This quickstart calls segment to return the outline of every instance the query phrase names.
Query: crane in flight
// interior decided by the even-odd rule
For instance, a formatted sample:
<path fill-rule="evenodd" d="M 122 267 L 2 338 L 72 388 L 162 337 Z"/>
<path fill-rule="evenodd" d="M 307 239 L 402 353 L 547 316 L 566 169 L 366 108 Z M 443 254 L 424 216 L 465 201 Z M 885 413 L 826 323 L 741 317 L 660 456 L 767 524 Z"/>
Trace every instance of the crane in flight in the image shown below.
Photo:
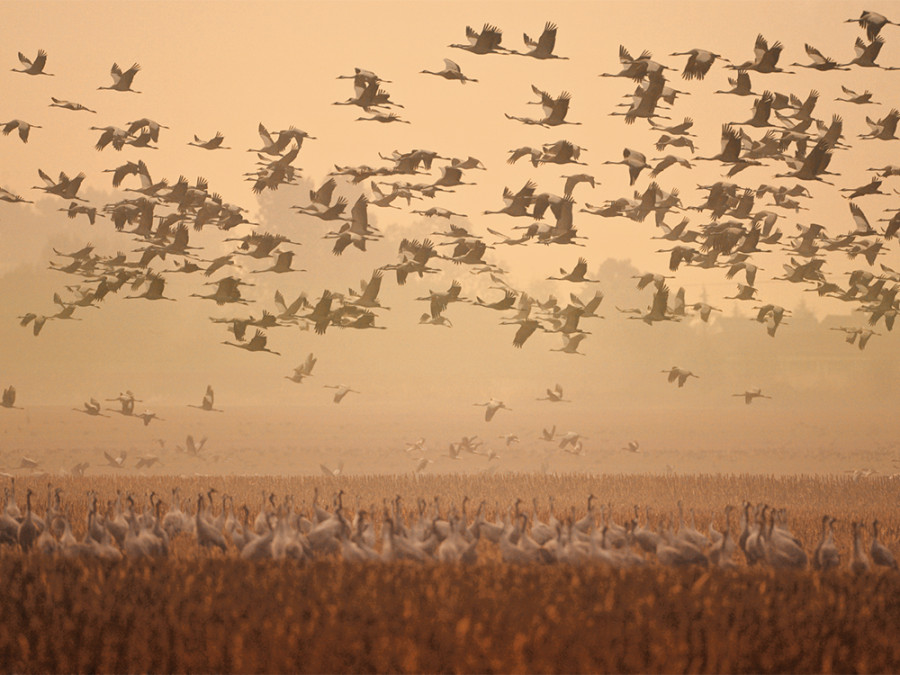
<path fill-rule="evenodd" d="M 792 66 L 810 68 L 821 71 L 836 70 L 851 70 L 848 68 L 842 67 L 834 60 L 824 55 L 816 48 L 809 44 L 805 44 L 804 49 L 812 61 L 810 64 L 793 63 Z"/>
<path fill-rule="evenodd" d="M 280 353 L 267 348 L 267 337 L 262 330 L 257 329 L 253 337 L 249 341 L 236 343 L 228 341 L 223 341 L 224 344 L 243 349 L 250 352 L 267 352 L 276 355 L 280 355 Z"/>
<path fill-rule="evenodd" d="M 506 118 L 530 125 L 538 125 L 546 127 L 557 126 L 564 124 L 580 125 L 580 122 L 570 122 L 565 120 L 571 100 L 571 94 L 565 90 L 556 98 L 532 85 L 532 90 L 540 99 L 540 103 L 545 117 L 539 119 L 515 116 L 505 113 Z"/>
<path fill-rule="evenodd" d="M 618 161 L 607 160 L 602 164 L 623 164 L 627 166 L 629 170 L 630 185 L 634 185 L 635 181 L 642 170 L 646 168 L 651 168 L 647 161 L 645 154 L 635 150 L 626 147 L 623 151 L 623 159 Z"/>
<path fill-rule="evenodd" d="M 463 74 L 459 65 L 454 61 L 444 58 L 445 67 L 439 71 L 433 71 L 425 70 L 419 71 L 423 74 L 430 74 L 442 77 L 448 80 L 455 80 L 463 84 L 470 81 L 478 83 L 478 79 L 470 78 Z"/>
<path fill-rule="evenodd" d="M 437 325 L 447 327 L 452 327 L 452 323 L 449 318 L 442 315 L 442 311 L 439 306 L 432 304 L 430 313 L 424 313 L 420 315 L 419 323 L 422 324 Z"/>
<path fill-rule="evenodd" d="M 754 46 L 754 59 L 739 65 L 731 65 L 727 67 L 740 71 L 753 70 L 760 73 L 786 73 L 793 74 L 793 71 L 785 71 L 777 66 L 783 47 L 782 42 L 776 42 L 770 47 L 766 39 L 760 34 L 756 38 Z"/>
<path fill-rule="evenodd" d="M 31 128 L 42 128 L 41 126 L 30 123 L 20 119 L 13 119 L 4 123 L 0 123 L 2 127 L 2 132 L 4 136 L 8 135 L 17 128 L 20 139 L 24 144 L 28 142 L 29 135 Z"/>
<path fill-rule="evenodd" d="M 212 386 L 208 385 L 206 389 L 206 392 L 202 400 L 201 404 L 197 405 L 192 404 L 188 404 L 188 407 L 194 407 L 205 411 L 222 412 L 224 410 L 214 408 L 214 392 Z"/>
<path fill-rule="evenodd" d="M 867 90 L 866 90 L 861 94 L 842 85 L 841 84 L 841 89 L 847 96 L 844 98 L 839 97 L 833 100 L 863 105 L 868 104 L 880 104 L 872 100 L 873 93 Z"/>
<path fill-rule="evenodd" d="M 342 385 L 322 385 L 326 388 L 336 389 L 336 391 L 333 397 L 333 402 L 338 405 L 348 393 L 362 393 L 345 385 L 341 384 Z"/>
<path fill-rule="evenodd" d="M 128 123 L 127 133 L 131 136 L 135 136 L 139 130 L 149 135 L 149 141 L 158 142 L 160 129 L 168 129 L 169 127 L 149 118 L 144 117 Z M 146 128 L 146 132 L 142 131 Z"/>
<path fill-rule="evenodd" d="M 52 97 L 51 98 L 52 103 L 47 107 L 56 107 L 73 111 L 85 111 L 96 114 L 96 110 L 93 110 L 79 103 Z"/>
<path fill-rule="evenodd" d="M 557 402 L 572 402 L 569 400 L 564 398 L 563 390 L 560 384 L 556 384 L 553 389 L 548 388 L 546 391 L 547 395 L 544 397 L 538 398 L 535 400 L 544 400 L 556 403 Z"/>
<path fill-rule="evenodd" d="M 97 90 L 113 90 L 123 92 L 127 91 L 135 93 L 142 93 L 131 88 L 132 83 L 135 76 L 140 70 L 140 65 L 135 63 L 128 69 L 123 71 L 119 65 L 114 62 L 111 68 L 110 72 L 113 82 L 111 86 L 100 86 Z"/>
<path fill-rule="evenodd" d="M 670 56 L 689 56 L 688 60 L 682 72 L 682 78 L 689 80 L 694 79 L 701 80 L 705 77 L 713 64 L 718 59 L 730 63 L 729 59 L 708 50 L 695 48 L 684 52 L 679 52 L 671 53 Z"/>
<path fill-rule="evenodd" d="M 581 454 L 582 449 L 581 444 L 581 440 L 586 440 L 588 438 L 577 432 L 570 431 L 561 436 L 560 442 L 558 447 L 563 450 L 569 449 L 569 451 L 576 450 L 578 451 L 573 454 Z"/>
<path fill-rule="evenodd" d="M 555 45 L 558 27 L 555 23 L 547 22 L 539 38 L 535 40 L 523 33 L 524 44 L 530 49 L 526 52 L 511 52 L 513 53 L 531 57 L 542 60 L 549 59 L 554 59 L 567 60 L 568 57 L 556 55 L 553 52 Z"/>
<path fill-rule="evenodd" d="M 448 47 L 457 48 L 476 54 L 481 55 L 493 53 L 498 54 L 510 53 L 508 49 L 500 46 L 502 39 L 502 31 L 495 26 L 489 24 L 485 24 L 481 32 L 477 32 L 469 26 L 466 26 L 466 37 L 469 44 L 452 44 Z"/>
<path fill-rule="evenodd" d="M 163 421 L 162 418 L 159 418 L 156 413 L 151 411 L 148 409 L 143 412 L 139 414 L 132 415 L 137 418 L 142 420 L 144 426 L 148 426 L 152 420 L 157 419 L 155 420 Z"/>
<path fill-rule="evenodd" d="M 118 401 L 121 409 L 107 408 L 124 416 L 132 416 L 134 413 L 134 402 L 143 402 L 139 399 L 136 399 L 133 393 L 129 390 L 124 393 L 120 393 L 118 397 L 106 399 L 108 401 Z"/>
<path fill-rule="evenodd" d="M 57 209 L 60 211 L 65 212 L 70 219 L 75 219 L 80 214 L 86 216 L 91 225 L 94 225 L 98 216 L 97 211 L 97 207 L 91 207 L 79 204 L 75 200 L 69 204 L 69 207 Z M 100 218 L 104 217 L 101 213 Z"/>
<path fill-rule="evenodd" d="M 390 84 L 393 81 L 384 80 L 372 71 L 355 67 L 354 70 L 354 74 L 350 75 L 340 75 L 335 79 L 352 79 L 356 82 L 359 81 L 366 83 L 374 81 L 377 82 Z"/>
<path fill-rule="evenodd" d="M 134 296 L 125 296 L 125 299 L 136 299 L 159 300 L 175 301 L 175 299 L 164 296 L 165 282 L 165 278 L 158 275 L 154 275 L 149 278 L 149 285 L 147 289 L 144 293 Z"/>
<path fill-rule="evenodd" d="M 302 383 L 304 377 L 312 376 L 312 371 L 317 361 L 317 359 L 312 352 L 306 358 L 305 362 L 296 367 L 291 376 L 285 376 L 285 378 L 297 383 Z"/>
<path fill-rule="evenodd" d="M 887 19 L 884 15 L 868 10 L 863 10 L 859 18 L 855 19 L 847 19 L 844 23 L 858 23 L 860 27 L 866 30 L 868 40 L 873 40 L 878 36 L 884 25 L 900 25 Z"/>
<path fill-rule="evenodd" d="M 485 413 L 484 417 L 486 422 L 490 422 L 493 418 L 497 411 L 501 409 L 510 410 L 503 401 L 498 400 L 492 397 L 489 401 L 482 403 L 475 403 L 472 405 L 476 406 L 485 407 Z"/>
<path fill-rule="evenodd" d="M 193 142 L 188 142 L 188 144 L 197 147 L 208 150 L 231 149 L 231 148 L 223 146 L 224 136 L 222 133 L 217 131 L 214 137 L 207 140 L 203 140 L 195 134 Z"/>
<path fill-rule="evenodd" d="M 0 187 L 0 201 L 4 201 L 8 203 L 33 203 L 33 201 L 27 200 L 20 196 L 14 193 L 7 189 Z"/>
<path fill-rule="evenodd" d="M 838 330 L 846 333 L 845 341 L 849 344 L 857 343 L 860 350 L 864 350 L 869 340 L 873 336 L 880 336 L 881 334 L 870 329 L 865 328 L 841 326 L 843 327 L 832 327 L 831 330 Z"/>
<path fill-rule="evenodd" d="M 25 56 L 22 52 L 18 52 L 18 58 L 23 68 L 19 69 L 13 68 L 12 71 L 32 75 L 42 75 L 53 76 L 54 74 L 44 72 L 47 58 L 47 54 L 45 50 L 39 49 L 36 56 L 33 60 Z"/>
<path fill-rule="evenodd" d="M 70 200 L 87 201 L 82 198 L 76 196 L 86 175 L 83 171 L 73 178 L 69 178 L 65 172 L 60 172 L 58 180 L 55 181 L 47 174 L 40 169 L 37 172 L 46 185 L 40 186 L 33 186 L 33 189 L 39 189 L 44 191 L 48 194 L 52 194 L 68 201 Z"/>
<path fill-rule="evenodd" d="M 723 312 L 720 308 L 715 307 L 703 302 L 697 302 L 691 306 L 694 311 L 698 312 L 700 317 L 703 322 L 708 322 L 712 311 Z"/>
<path fill-rule="evenodd" d="M 564 341 L 563 347 L 556 349 L 551 348 L 550 351 L 555 351 L 570 354 L 586 355 L 582 352 L 578 352 L 578 348 L 581 342 L 587 337 L 587 333 L 581 332 L 577 333 L 561 333 Z"/>
<path fill-rule="evenodd" d="M 119 469 L 123 468 L 128 453 L 124 450 L 120 451 L 119 455 L 115 457 L 111 455 L 108 451 L 104 450 L 103 453 L 108 463 L 112 468 Z"/>
<path fill-rule="evenodd" d="M 344 467 L 344 463 L 343 460 L 340 460 L 337 465 L 333 470 L 324 464 L 319 464 L 322 471 L 326 476 L 335 477 L 342 475 Z"/>
<path fill-rule="evenodd" d="M 587 283 L 599 283 L 599 280 L 585 278 L 587 270 L 587 263 L 586 259 L 582 257 L 578 261 L 571 272 L 566 272 L 564 268 L 560 268 L 560 276 L 556 277 L 552 276 L 546 278 L 549 280 L 569 281 L 576 283 L 586 282 Z"/>
<path fill-rule="evenodd" d="M 88 401 L 83 403 L 83 408 L 74 408 L 72 410 L 96 417 L 110 417 L 101 413 L 101 403 L 94 398 L 92 398 Z"/>
<path fill-rule="evenodd" d="M 150 468 L 156 463 L 161 461 L 158 455 L 143 455 L 138 458 L 137 464 L 136 462 L 135 467 L 137 469 L 146 468 Z"/>
<path fill-rule="evenodd" d="M 771 396 L 765 395 L 762 392 L 759 388 L 746 390 L 745 392 L 732 394 L 732 396 L 744 398 L 745 404 L 749 405 L 756 398 L 762 398 L 771 399 Z"/>
<path fill-rule="evenodd" d="M 652 326 L 653 322 L 658 321 L 664 321 L 679 320 L 678 316 L 671 312 L 668 306 L 669 288 L 664 284 L 658 286 L 654 294 L 651 306 L 646 313 L 628 317 L 629 319 L 640 320 Z"/>
<path fill-rule="evenodd" d="M 390 100 L 390 94 L 386 91 L 380 88 L 381 80 L 367 80 L 361 77 L 356 77 L 354 80 L 354 96 L 343 101 L 337 101 L 332 103 L 335 105 L 356 105 L 362 108 L 366 113 L 372 113 L 374 108 L 395 106 L 401 108 L 405 107 Z"/>
<path fill-rule="evenodd" d="M 674 366 L 668 370 L 660 371 L 668 374 L 667 380 L 669 383 L 678 382 L 678 388 L 683 387 L 690 377 L 700 378 L 690 371 L 681 368 L 677 366 Z"/>
<path fill-rule="evenodd" d="M 28 469 L 35 470 L 40 466 L 40 461 L 26 456 L 22 456 L 20 464 L 18 468 L 23 469 Z"/>
<path fill-rule="evenodd" d="M 14 386 L 11 385 L 4 389 L 0 398 L 0 406 L 11 409 L 22 409 L 22 408 L 15 406 L 16 394 L 16 390 Z"/>
<path fill-rule="evenodd" d="M 20 320 L 19 325 L 25 327 L 33 322 L 32 330 L 35 337 L 39 335 L 45 324 L 48 319 L 53 318 L 43 315 L 38 315 L 32 312 L 30 312 L 18 317 Z"/>
<path fill-rule="evenodd" d="M 70 471 L 70 475 L 83 477 L 85 472 L 87 468 L 89 468 L 90 464 L 86 462 L 79 462 L 72 467 Z"/>
<path fill-rule="evenodd" d="M 185 453 L 194 456 L 199 456 L 207 441 L 207 437 L 203 437 L 199 442 L 195 442 L 193 435 L 189 434 L 186 437 L 185 447 L 183 449 L 180 445 L 176 445 L 176 451 Z"/>

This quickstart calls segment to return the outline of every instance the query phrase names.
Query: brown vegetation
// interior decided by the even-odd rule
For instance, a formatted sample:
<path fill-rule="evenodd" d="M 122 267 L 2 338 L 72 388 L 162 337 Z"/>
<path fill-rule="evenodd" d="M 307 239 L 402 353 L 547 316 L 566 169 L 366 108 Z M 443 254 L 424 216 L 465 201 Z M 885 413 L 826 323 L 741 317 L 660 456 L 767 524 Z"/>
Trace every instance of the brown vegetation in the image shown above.
<path fill-rule="evenodd" d="M 502 562 L 494 544 L 481 540 L 478 564 L 350 564 L 333 555 L 307 561 L 242 561 L 234 551 L 206 553 L 186 533 L 174 538 L 168 559 L 109 562 L 22 553 L 8 545 L 0 548 L 4 601 L 0 605 L 0 671 L 31 672 L 885 672 L 899 669 L 900 574 L 892 570 L 850 573 L 850 521 L 880 519 L 884 544 L 897 547 L 897 485 L 886 479 L 725 476 L 432 476 L 421 477 L 269 478 L 69 478 L 56 480 L 80 537 L 84 532 L 88 489 L 106 501 L 119 490 L 133 493 L 140 511 L 151 489 L 166 496 L 178 484 L 186 497 L 213 487 L 258 511 L 263 491 L 295 495 L 298 510 L 307 512 L 316 486 L 325 502 L 341 487 L 348 510 L 376 506 L 400 493 L 411 517 L 417 499 L 438 496 L 447 511 L 467 494 L 474 503 L 486 498 L 489 518 L 501 517 L 517 498 L 538 498 L 540 519 L 549 517 L 549 496 L 554 496 L 556 515 L 583 517 L 588 493 L 612 504 L 612 521 L 621 522 L 632 515 L 634 504 L 651 506 L 651 520 L 677 518 L 677 500 L 694 509 L 699 531 L 712 519 L 721 530 L 723 506 L 747 500 L 786 508 L 791 529 L 811 555 L 825 512 L 840 519 L 835 531 L 843 565 L 826 573 L 746 565 L 738 551 L 736 570 L 696 567 L 673 569 L 658 564 L 618 569 L 605 564 L 512 565 Z M 19 478 L 17 494 L 28 487 L 45 494 L 46 478 Z"/>

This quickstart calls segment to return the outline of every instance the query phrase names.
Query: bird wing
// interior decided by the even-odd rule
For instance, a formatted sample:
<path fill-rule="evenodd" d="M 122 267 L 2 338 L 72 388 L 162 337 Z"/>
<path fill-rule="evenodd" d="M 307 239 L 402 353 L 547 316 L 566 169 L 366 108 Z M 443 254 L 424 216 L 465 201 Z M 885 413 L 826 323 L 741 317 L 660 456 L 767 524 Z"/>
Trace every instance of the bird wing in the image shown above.
<path fill-rule="evenodd" d="M 270 134 L 266 128 L 262 123 L 259 123 L 258 128 L 258 132 L 263 142 L 266 147 L 274 145 L 274 142 Z"/>
<path fill-rule="evenodd" d="M 510 151 L 511 155 L 507 161 L 509 164 L 513 164 L 519 159 L 524 156 L 532 154 L 534 151 L 534 149 L 530 147 L 524 146 L 517 149 Z"/>
<path fill-rule="evenodd" d="M 280 314 L 285 314 L 287 310 L 287 307 L 283 296 L 279 290 L 275 290 L 274 300 L 275 304 Z"/>
<path fill-rule="evenodd" d="M 265 347 L 267 342 L 267 338 L 265 334 L 258 328 L 255 333 L 253 338 L 248 342 L 247 346 L 251 351 L 255 349 L 261 350 Z"/>
<path fill-rule="evenodd" d="M 120 76 L 122 83 L 126 88 L 129 87 L 135 75 L 140 69 L 140 64 L 134 63 L 128 70 L 123 72 L 120 69 Z M 115 81 L 119 84 L 119 78 Z"/>
<path fill-rule="evenodd" d="M 826 57 L 817 49 L 809 44 L 805 44 L 805 50 L 808 55 L 813 61 L 817 65 L 823 65 L 829 62 L 831 60 Z"/>
<path fill-rule="evenodd" d="M 856 226 L 855 234 L 867 234 L 872 232 L 871 225 L 860 207 L 851 201 L 850 206 L 850 210 Z"/>
<path fill-rule="evenodd" d="M 360 195 L 353 207 L 351 211 L 351 217 L 352 221 L 351 230 L 358 233 L 363 234 L 368 233 L 368 222 L 367 211 L 368 201 L 365 195 Z"/>
<path fill-rule="evenodd" d="M 668 287 L 664 285 L 658 288 L 658 289 L 654 295 L 652 306 L 650 313 L 651 316 L 658 319 L 664 317 L 667 311 L 669 291 Z"/>
<path fill-rule="evenodd" d="M 555 24 L 548 22 L 545 27 L 538 41 L 538 51 L 548 54 L 552 53 L 555 46 L 557 27 Z"/>
<path fill-rule="evenodd" d="M 573 351 L 576 350 L 581 341 L 585 339 L 587 335 L 586 333 L 577 333 L 573 334 L 564 334 L 564 338 L 566 339 L 566 347 L 572 349 Z"/>
<path fill-rule="evenodd" d="M 587 262 L 585 258 L 579 258 L 578 262 L 573 268 L 571 276 L 578 278 L 583 278 L 586 273 L 587 269 Z"/>
<path fill-rule="evenodd" d="M 43 49 L 39 49 L 36 57 L 33 62 L 36 71 L 42 71 L 46 63 L 47 53 Z"/>
<path fill-rule="evenodd" d="M 539 324 L 535 321 L 526 321 L 521 324 L 514 337 L 513 342 L 513 347 L 521 348 L 525 342 L 535 331 L 538 327 Z"/>
<path fill-rule="evenodd" d="M 605 296 L 601 291 L 596 291 L 592 299 L 587 302 L 584 307 L 586 313 L 594 313 L 599 306 L 603 300 Z"/>
<path fill-rule="evenodd" d="M 769 49 L 766 39 L 760 34 L 758 34 L 754 47 L 754 63 L 759 64 Z"/>

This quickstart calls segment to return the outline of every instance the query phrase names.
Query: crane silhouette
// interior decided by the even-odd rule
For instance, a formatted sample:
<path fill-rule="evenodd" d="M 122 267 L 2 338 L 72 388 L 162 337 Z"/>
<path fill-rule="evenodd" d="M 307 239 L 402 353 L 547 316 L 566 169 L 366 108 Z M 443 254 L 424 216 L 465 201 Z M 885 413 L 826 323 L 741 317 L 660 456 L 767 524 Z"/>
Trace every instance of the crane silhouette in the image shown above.
<path fill-rule="evenodd" d="M 476 406 L 485 407 L 485 411 L 484 418 L 486 422 L 490 422 L 498 410 L 512 410 L 506 406 L 504 402 L 494 398 L 490 398 L 487 402 L 481 403 L 475 403 L 472 405 Z"/>
<path fill-rule="evenodd" d="M 426 69 L 421 71 L 422 74 L 430 74 L 442 77 L 449 80 L 455 80 L 463 84 L 467 82 L 478 82 L 478 79 L 470 78 L 463 74 L 459 65 L 454 61 L 444 58 L 444 68 L 439 71 L 430 71 Z"/>
<path fill-rule="evenodd" d="M 101 86 L 97 88 L 100 90 L 111 90 L 123 92 L 127 91 L 135 93 L 142 93 L 130 88 L 135 76 L 141 69 L 139 64 L 135 63 L 128 69 L 123 71 L 119 65 L 114 62 L 111 68 L 110 72 L 113 82 L 111 86 Z"/>
<path fill-rule="evenodd" d="M 257 329 L 253 337 L 249 341 L 236 343 L 228 341 L 223 341 L 224 344 L 236 347 L 251 352 L 265 352 L 280 356 L 280 353 L 267 348 L 267 335 L 261 330 Z"/>
<path fill-rule="evenodd" d="M 13 68 L 12 71 L 32 75 L 44 75 L 51 76 L 55 74 L 45 72 L 44 69 L 46 65 L 47 57 L 47 52 L 40 48 L 33 60 L 25 56 L 22 52 L 18 52 L 18 59 L 23 67 L 20 69 Z"/>
<path fill-rule="evenodd" d="M 336 391 L 333 397 L 333 403 L 338 404 L 350 393 L 362 393 L 345 385 L 341 384 L 342 385 L 322 385 L 326 388 L 336 389 Z"/>
<path fill-rule="evenodd" d="M 196 405 L 192 404 L 188 404 L 188 407 L 197 408 L 209 412 L 223 412 L 223 410 L 214 408 L 214 391 L 211 385 L 208 385 L 204 396 L 200 405 Z"/>
<path fill-rule="evenodd" d="M 741 393 L 732 394 L 732 396 L 738 397 L 742 397 L 747 405 L 751 404 L 754 399 L 761 398 L 769 399 L 772 397 L 762 393 L 761 389 L 757 388 L 747 390 Z"/>

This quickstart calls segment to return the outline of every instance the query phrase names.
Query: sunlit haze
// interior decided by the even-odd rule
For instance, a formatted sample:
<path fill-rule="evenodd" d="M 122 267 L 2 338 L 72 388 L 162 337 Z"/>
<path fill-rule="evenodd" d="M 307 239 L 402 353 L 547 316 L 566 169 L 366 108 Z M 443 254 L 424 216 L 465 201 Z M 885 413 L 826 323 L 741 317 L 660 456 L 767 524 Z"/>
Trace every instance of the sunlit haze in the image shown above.
<path fill-rule="evenodd" d="M 890 119 L 900 95 L 900 28 L 888 24 L 874 68 L 853 64 L 861 5 L 849 2 L 37 2 L 12 1 L 0 5 L 5 49 L 0 60 L 0 122 L 28 121 L 27 143 L 13 127 L 0 144 L 0 238 L 0 389 L 15 387 L 15 402 L 0 410 L 0 470 L 18 470 L 23 454 L 56 473 L 84 460 L 97 472 L 112 470 L 102 452 L 162 456 L 159 472 L 320 473 L 320 463 L 352 473 L 429 471 L 840 472 L 866 468 L 892 473 L 900 364 L 893 326 L 900 259 L 889 223 L 899 205 L 900 177 L 882 169 L 899 161 Z M 600 77 L 626 69 L 619 45 L 638 61 L 645 50 L 677 93 L 650 115 L 622 116 L 653 78 Z M 738 65 L 753 61 L 757 35 L 783 46 L 776 73 L 749 71 L 753 95 L 726 94 Z M 299 211 L 332 175 L 347 209 L 332 221 Z M 334 105 L 355 97 L 354 69 L 374 72 L 389 101 L 385 106 Z M 333 251 L 362 194 L 369 200 L 366 246 Z M 136 198 L 153 205 L 152 231 L 141 237 L 138 220 L 115 227 L 112 210 Z M 503 53 L 479 54 L 455 47 L 488 24 L 501 29 Z M 745 133 L 742 170 L 717 159 L 726 123 Z M 436 254 L 400 284 L 395 267 L 414 254 L 401 241 L 432 242 Z M 142 117 L 159 124 L 158 140 L 138 140 L 151 123 L 97 150 L 104 127 L 124 129 Z M 286 237 L 269 256 L 243 255 L 240 238 L 255 232 Z M 114 188 L 112 170 L 139 160 L 163 188 L 142 196 L 140 175 L 128 175 Z M 684 79 L 686 53 L 698 47 L 718 55 L 704 78 Z M 546 123 L 539 93 L 572 95 L 563 124 Z M 531 58 L 522 33 L 537 41 L 548 22 L 557 26 L 553 58 Z M 286 179 L 253 190 L 260 169 L 293 151 Z M 517 192 L 533 181 L 524 218 L 502 214 L 504 188 Z M 181 251 L 160 229 L 163 217 L 181 214 L 191 247 Z M 488 246 L 474 265 L 447 231 L 452 224 Z M 807 180 L 790 176 L 812 152 L 832 154 L 825 171 Z M 225 276 L 241 280 L 239 303 L 204 299 Z M 710 185 L 733 182 L 732 201 L 716 215 L 707 205 Z M 52 193 L 59 174 L 86 174 L 74 200 Z M 306 133 L 266 155 L 260 125 L 274 138 L 293 127 Z M 139 63 L 130 91 L 111 90 L 113 62 L 124 70 Z M 576 163 L 554 163 L 550 146 L 564 140 L 582 149 Z M 433 313 L 428 298 L 456 284 L 462 298 Z M 193 204 L 173 198 L 180 176 L 190 186 L 209 185 Z M 644 154 L 648 165 L 630 184 L 626 148 Z M 122 288 L 67 310 L 122 272 Z M 454 461 L 446 448 L 476 435 L 479 449 Z M 841 65 L 831 70 L 812 69 L 807 43 Z M 175 452 L 188 435 L 209 440 L 198 457 Z M 262 319 L 266 311 L 275 325 L 248 326 L 242 342 L 227 322 Z M 680 241 L 661 238 L 685 217 L 696 236 Z M 403 173 L 401 156 L 417 150 L 437 155 Z M 361 285 L 383 274 L 376 302 L 360 302 Z M 778 101 L 764 124 L 749 124 L 758 101 Z M 837 116 L 844 122 L 839 142 L 816 145 Z M 815 108 L 792 142 L 785 129 L 804 122 L 802 103 L 813 93 Z M 317 328 L 313 308 L 328 293 L 333 314 Z M 436 76 L 447 59 L 457 63 L 467 82 Z M 46 51 L 45 75 L 20 72 L 40 51 Z M 536 331 L 514 347 L 528 304 Z M 689 162 L 650 175 L 660 158 L 670 154 Z M 97 209 L 96 222 L 65 212 L 72 203 Z M 694 260 L 669 265 L 674 246 L 693 248 Z M 455 186 L 441 171 L 472 156 Z M 290 272 L 268 271 L 284 251 L 294 251 Z M 554 238 L 567 208 L 576 238 Z M 570 273 L 582 257 L 587 281 L 549 280 Z M 276 291 L 287 306 L 304 293 L 309 304 L 290 314 L 275 302 Z M 653 184 L 659 188 L 642 219 L 633 213 Z M 164 299 L 147 299 L 153 277 L 165 279 Z M 536 221 L 553 233 L 516 243 Z M 777 213 L 755 248 L 746 242 L 767 218 Z M 872 104 L 852 104 L 846 91 L 872 92 Z M 783 143 L 766 152 L 750 145 L 768 135 Z M 211 261 L 230 253 L 233 263 L 205 276 Z M 795 187 L 793 205 L 775 201 L 777 189 Z M 357 182 L 343 167 L 382 170 Z M 258 327 L 273 354 L 249 347 Z M 133 392 L 133 414 L 123 415 L 117 397 Z M 624 198 L 619 215 L 591 213 Z M 566 202 L 566 176 L 589 175 L 575 186 Z M 656 149 L 662 135 L 692 143 Z M 316 361 L 307 377 L 294 376 L 311 353 Z M 738 300 L 739 283 L 756 288 L 752 300 Z M 672 191 L 680 199 L 668 212 L 656 211 Z M 580 308 L 600 291 L 596 317 Z M 375 184 L 383 195 L 402 190 L 387 206 L 379 206 Z M 223 203 L 246 222 L 225 224 Z M 691 118 L 687 136 L 664 130 Z M 213 410 L 201 409 L 207 386 L 214 391 Z M 878 178 L 881 191 L 850 195 Z M 60 108 L 52 99 L 79 103 L 90 110 Z M 493 310 L 509 289 L 514 307 Z M 220 132 L 220 149 L 197 147 Z M 560 352 L 569 339 L 581 340 L 576 353 Z M 164 253 L 139 267 L 146 248 Z M 97 416 L 83 407 L 92 397 L 102 405 Z M 667 277 L 637 288 L 647 272 Z M 825 228 L 819 237 L 803 235 L 814 223 Z M 510 163 L 512 151 L 527 147 L 530 153 Z M 353 389 L 335 403 L 336 385 Z M 536 215 L 540 195 L 553 206 Z M 818 259 L 806 276 L 795 270 Z M 698 302 L 715 307 L 704 319 Z M 723 225 L 738 237 L 724 243 Z M 393 113 L 393 121 L 361 119 Z M 579 440 L 561 448 L 568 431 Z"/>

